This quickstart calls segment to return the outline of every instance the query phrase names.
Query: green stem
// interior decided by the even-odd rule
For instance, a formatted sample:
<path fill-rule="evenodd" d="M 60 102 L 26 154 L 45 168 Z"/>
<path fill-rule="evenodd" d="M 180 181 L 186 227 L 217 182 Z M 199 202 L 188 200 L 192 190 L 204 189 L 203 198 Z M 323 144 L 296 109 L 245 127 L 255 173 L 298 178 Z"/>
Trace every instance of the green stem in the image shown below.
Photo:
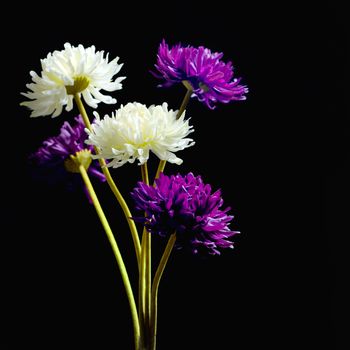
<path fill-rule="evenodd" d="M 184 98 L 182 102 L 179 110 L 177 114 L 176 119 L 179 119 L 185 110 L 190 100 L 190 98 L 193 92 L 191 85 L 186 81 L 183 82 L 187 90 Z"/>
<path fill-rule="evenodd" d="M 152 308 L 151 317 L 151 327 L 150 325 L 151 331 L 151 350 L 156 350 L 157 322 L 157 301 L 159 284 L 166 265 L 176 240 L 176 232 L 170 236 L 167 244 L 161 259 L 154 278 L 152 286 L 151 301 Z"/>
<path fill-rule="evenodd" d="M 166 161 L 164 160 L 160 160 L 157 170 L 156 174 L 155 179 L 158 179 L 161 172 L 164 172 L 165 164 L 166 166 Z"/>
<path fill-rule="evenodd" d="M 193 91 L 191 86 L 188 81 L 184 81 L 183 83 L 187 90 L 183 100 L 181 104 L 180 108 L 176 116 L 176 119 L 179 119 L 185 110 L 190 100 L 191 95 Z M 166 163 L 166 161 L 164 160 L 160 160 L 156 173 L 155 179 L 157 179 L 159 176 L 162 171 L 163 173 Z"/>
<path fill-rule="evenodd" d="M 144 227 L 142 238 L 142 248 L 145 250 L 140 253 L 144 257 L 142 261 L 145 265 L 142 271 L 143 271 L 144 290 L 145 296 L 144 303 L 144 311 L 145 331 L 144 333 L 146 344 L 149 344 L 150 328 L 151 300 L 151 235 Z M 146 163 L 141 165 L 141 169 L 142 181 L 147 185 L 149 185 L 148 168 Z"/>
<path fill-rule="evenodd" d="M 86 127 L 87 128 L 91 131 L 92 130 L 90 121 L 88 117 L 84 106 L 80 97 L 78 93 L 76 94 L 74 94 L 74 99 L 78 108 L 79 111 L 83 119 L 84 123 Z"/>
<path fill-rule="evenodd" d="M 114 254 L 119 268 L 126 292 L 130 307 L 134 331 L 135 350 L 139 349 L 138 348 L 140 332 L 140 328 L 138 320 L 137 310 L 133 293 L 132 289 L 126 268 L 116 241 L 113 234 L 105 215 L 94 190 L 87 173 L 83 165 L 79 165 L 79 170 L 87 189 L 102 225 L 106 233 L 108 239 L 112 248 Z"/>
<path fill-rule="evenodd" d="M 135 249 L 136 256 L 139 267 L 140 266 L 140 262 L 141 246 L 137 230 L 135 223 L 131 218 L 132 216 L 130 211 L 121 193 L 115 183 L 111 175 L 104 159 L 99 159 L 99 162 L 104 175 L 105 175 L 107 182 L 116 198 L 122 209 L 129 226 L 133 241 Z M 80 94 L 75 94 L 74 97 L 76 103 L 79 111 L 82 117 L 86 127 L 91 131 L 91 125 L 84 106 L 79 95 Z M 95 153 L 99 155 L 99 151 L 97 147 L 95 147 Z"/>
<path fill-rule="evenodd" d="M 149 181 L 148 172 L 147 162 L 141 165 L 141 171 L 142 181 L 147 185 L 149 185 Z"/>
<path fill-rule="evenodd" d="M 138 304 L 139 308 L 138 313 L 139 322 L 140 326 L 140 348 L 141 350 L 144 345 L 145 341 L 145 297 L 146 293 L 145 288 L 145 277 L 146 273 L 145 254 L 146 249 L 145 248 L 145 244 L 146 240 L 142 238 L 141 249 L 140 263 L 139 274 L 139 285 Z"/>

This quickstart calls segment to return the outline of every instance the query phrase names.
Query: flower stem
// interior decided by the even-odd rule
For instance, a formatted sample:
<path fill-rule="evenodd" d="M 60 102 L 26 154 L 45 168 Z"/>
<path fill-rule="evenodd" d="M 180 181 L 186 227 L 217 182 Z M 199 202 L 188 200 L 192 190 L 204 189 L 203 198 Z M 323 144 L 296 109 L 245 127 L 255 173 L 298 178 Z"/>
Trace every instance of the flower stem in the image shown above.
<path fill-rule="evenodd" d="M 140 264 L 139 273 L 139 284 L 138 305 L 139 309 L 138 310 L 138 315 L 140 327 L 140 348 L 141 350 L 145 343 L 145 324 L 146 326 L 145 319 L 145 294 L 146 296 L 145 283 L 146 268 L 145 259 L 145 244 L 146 240 L 142 239 L 141 248 Z"/>
<path fill-rule="evenodd" d="M 156 350 L 157 322 L 157 302 L 159 283 L 170 255 L 175 243 L 176 239 L 176 232 L 170 236 L 167 244 L 161 259 L 154 278 L 152 286 L 151 301 L 152 308 L 151 317 L 151 326 L 150 324 L 151 332 L 151 350 Z"/>
<path fill-rule="evenodd" d="M 184 81 L 184 84 L 187 90 L 184 98 L 182 102 L 179 110 L 177 114 L 176 119 L 179 119 L 185 110 L 188 104 L 193 91 L 191 86 L 190 84 L 186 82 L 186 84 Z"/>
<path fill-rule="evenodd" d="M 91 129 L 91 124 L 86 112 L 85 108 L 83 104 L 79 94 L 77 93 L 78 94 L 74 94 L 74 99 L 78 108 L 79 111 L 83 119 L 85 125 L 90 131 Z"/>
<path fill-rule="evenodd" d="M 176 119 L 179 119 L 185 110 L 190 100 L 191 95 L 193 91 L 191 86 L 187 81 L 183 82 L 183 83 L 187 90 L 183 100 L 181 104 L 180 108 L 176 116 Z M 159 176 L 162 171 L 163 173 L 166 163 L 166 161 L 164 160 L 160 160 L 156 173 L 155 179 L 157 179 Z"/>
<path fill-rule="evenodd" d="M 142 181 L 147 185 L 149 185 L 149 181 L 148 172 L 147 162 L 141 165 L 141 171 Z"/>
<path fill-rule="evenodd" d="M 145 325 L 144 334 L 144 339 L 147 345 L 149 344 L 150 336 L 150 325 L 151 303 L 151 234 L 144 228 L 142 237 L 141 264 L 145 264 L 142 267 L 142 279 L 144 287 L 141 292 L 144 293 L 144 327 Z M 149 181 L 147 163 L 141 165 L 141 169 L 142 181 L 147 185 L 149 185 Z"/>
<path fill-rule="evenodd" d="M 139 349 L 138 348 L 140 332 L 140 328 L 138 320 L 137 310 L 133 293 L 132 289 L 126 268 L 116 241 L 113 234 L 105 215 L 94 190 L 87 173 L 83 165 L 79 165 L 79 170 L 87 189 L 100 220 L 111 246 L 117 262 L 121 275 L 125 288 L 130 307 L 134 331 L 135 350 Z"/>
<path fill-rule="evenodd" d="M 164 172 L 165 164 L 166 166 L 166 161 L 164 160 L 160 160 L 157 170 L 156 174 L 155 179 L 158 179 L 161 172 Z"/>
<path fill-rule="evenodd" d="M 135 249 L 136 256 L 139 267 L 140 265 L 141 246 L 135 222 L 131 219 L 132 215 L 121 193 L 115 183 L 110 173 L 108 168 L 106 167 L 106 163 L 104 159 L 99 159 L 100 166 L 112 191 L 121 207 L 127 220 L 132 237 Z M 81 114 L 86 127 L 91 131 L 91 125 L 84 106 L 79 95 L 80 94 L 74 94 L 74 98 L 80 113 Z M 99 151 L 97 147 L 95 147 L 95 153 L 99 155 Z"/>

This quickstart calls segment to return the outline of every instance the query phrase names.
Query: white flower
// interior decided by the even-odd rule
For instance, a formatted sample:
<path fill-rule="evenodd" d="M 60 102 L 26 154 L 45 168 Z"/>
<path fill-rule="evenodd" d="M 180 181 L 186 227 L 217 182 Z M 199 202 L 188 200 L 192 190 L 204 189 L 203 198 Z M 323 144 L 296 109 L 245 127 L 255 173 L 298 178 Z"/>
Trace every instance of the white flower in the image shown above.
<path fill-rule="evenodd" d="M 64 105 L 67 112 L 73 108 L 73 95 L 77 93 L 82 95 L 86 103 L 93 108 L 97 108 L 97 104 L 101 102 L 108 104 L 117 103 L 113 97 L 101 94 L 100 90 L 113 91 L 123 88 L 121 82 L 126 77 L 120 77 L 112 81 L 113 76 L 119 72 L 123 64 L 118 64 L 119 56 L 110 62 L 108 62 L 108 53 L 104 59 L 104 51 L 99 51 L 95 52 L 95 45 L 85 49 L 82 45 L 75 47 L 66 42 L 62 51 L 55 51 L 47 55 L 47 58 L 41 60 L 42 71 L 40 76 L 33 71 L 30 72 L 33 83 L 25 85 L 31 91 L 22 94 L 32 100 L 23 102 L 20 104 L 28 107 L 32 110 L 31 117 L 45 116 L 52 114 L 52 117 L 56 117 L 61 114 Z"/>
<path fill-rule="evenodd" d="M 132 163 L 137 159 L 141 165 L 148 160 L 150 150 L 154 153 L 162 160 L 177 164 L 181 164 L 182 160 L 172 153 L 194 145 L 193 140 L 185 137 L 193 131 L 193 127 L 189 125 L 189 121 L 184 119 L 185 111 L 179 119 L 176 119 L 177 111 L 169 110 L 167 103 L 163 103 L 163 105 L 146 107 L 145 105 L 135 102 L 122 106 L 113 113 L 111 117 L 107 115 L 101 120 L 97 112 L 94 112 L 96 119 L 92 126 L 92 131 L 86 130 L 89 136 L 85 143 L 98 147 L 100 154 L 92 157 L 97 158 L 104 158 L 110 160 L 106 166 L 117 168 L 121 166 L 127 162 Z"/>

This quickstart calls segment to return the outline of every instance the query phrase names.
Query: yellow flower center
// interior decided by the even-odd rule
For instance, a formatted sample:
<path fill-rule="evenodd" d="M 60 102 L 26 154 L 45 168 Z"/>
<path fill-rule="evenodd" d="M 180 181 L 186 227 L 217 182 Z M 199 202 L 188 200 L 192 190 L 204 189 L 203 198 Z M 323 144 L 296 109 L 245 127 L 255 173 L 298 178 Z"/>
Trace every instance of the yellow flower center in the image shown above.
<path fill-rule="evenodd" d="M 83 150 L 78 152 L 74 155 L 72 155 L 64 161 L 64 166 L 67 171 L 73 173 L 80 173 L 79 168 L 81 165 L 86 169 L 84 170 L 88 170 L 92 160 L 91 155 L 91 151 L 86 149 Z"/>
<path fill-rule="evenodd" d="M 88 77 L 84 76 L 76 76 L 74 79 L 74 85 L 66 86 L 67 93 L 70 95 L 73 95 L 79 93 L 83 91 L 87 88 L 90 83 L 90 79 Z"/>

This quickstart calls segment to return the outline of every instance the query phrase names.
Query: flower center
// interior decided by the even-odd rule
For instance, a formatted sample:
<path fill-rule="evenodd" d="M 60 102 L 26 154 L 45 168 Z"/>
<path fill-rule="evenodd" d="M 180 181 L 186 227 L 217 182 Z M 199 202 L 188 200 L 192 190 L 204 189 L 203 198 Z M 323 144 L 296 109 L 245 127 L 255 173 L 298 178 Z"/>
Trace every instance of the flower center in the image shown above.
<path fill-rule="evenodd" d="M 79 93 L 83 91 L 88 87 L 90 83 L 90 79 L 88 77 L 84 76 L 76 76 L 74 79 L 74 85 L 66 86 L 67 93 L 70 95 L 73 95 Z"/>
<path fill-rule="evenodd" d="M 91 157 L 91 151 L 87 149 L 82 150 L 78 152 L 77 151 L 75 155 L 72 155 L 64 161 L 64 166 L 67 171 L 73 173 L 80 173 L 79 168 L 81 164 L 85 169 L 86 170 L 88 169 L 90 165 L 92 160 Z"/>

